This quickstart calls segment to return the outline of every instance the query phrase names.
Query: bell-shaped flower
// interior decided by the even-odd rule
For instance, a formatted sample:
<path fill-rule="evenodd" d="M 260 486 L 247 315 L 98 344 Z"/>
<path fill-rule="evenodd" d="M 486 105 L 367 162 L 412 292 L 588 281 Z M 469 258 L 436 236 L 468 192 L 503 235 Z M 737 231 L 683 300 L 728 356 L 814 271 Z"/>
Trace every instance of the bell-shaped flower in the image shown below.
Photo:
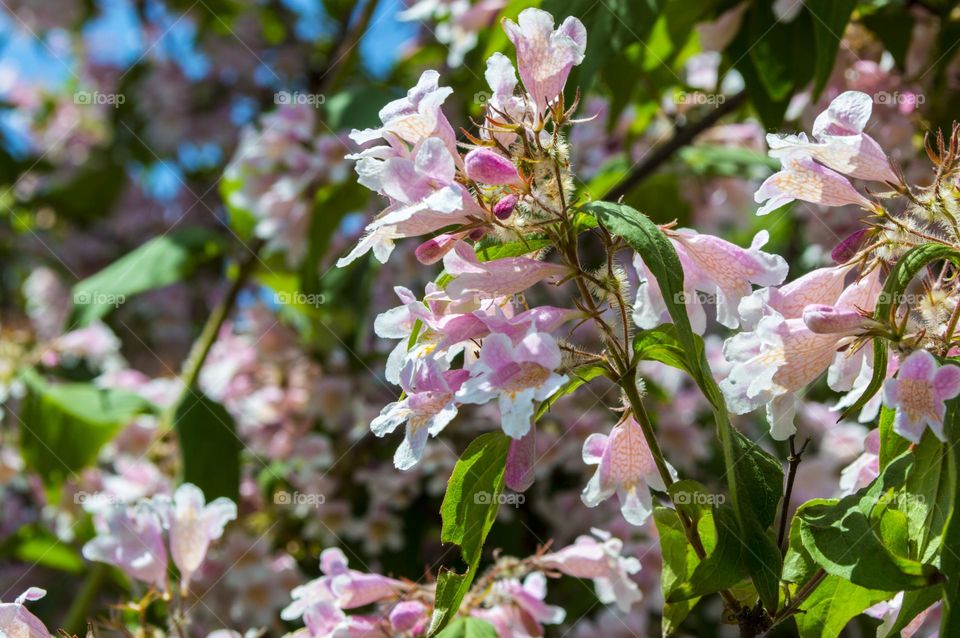
<path fill-rule="evenodd" d="M 554 17 L 547 12 L 533 7 L 520 11 L 517 24 L 508 19 L 503 21 L 504 30 L 516 49 L 520 76 L 527 91 L 531 95 L 539 113 L 543 113 L 551 102 L 561 94 L 572 67 L 581 63 L 586 49 L 587 33 L 581 21 L 574 17 L 568 17 L 558 28 L 554 29 Z"/>
<path fill-rule="evenodd" d="M 917 350 L 902 361 L 896 378 L 886 380 L 883 389 L 883 405 L 895 410 L 894 432 L 914 443 L 919 443 L 927 425 L 938 439 L 946 441 L 944 430 L 945 402 L 960 394 L 960 367 L 951 364 L 939 366 L 933 355 L 924 350 Z"/>
<path fill-rule="evenodd" d="M 765 405 L 773 439 L 784 440 L 795 432 L 794 418 L 797 407 L 796 393 L 818 378 L 838 356 L 837 349 L 850 338 L 843 334 L 818 334 L 809 329 L 800 317 L 789 318 L 772 311 L 761 319 L 753 331 L 739 333 L 724 343 L 724 356 L 732 364 L 729 374 L 720 384 L 730 410 L 737 414 L 744 414 Z M 851 309 L 872 312 L 880 292 L 879 273 L 875 270 L 840 294 L 835 306 L 838 310 Z"/>
<path fill-rule="evenodd" d="M 872 210 L 872 204 L 852 186 L 847 178 L 833 170 L 817 163 L 807 155 L 794 152 L 782 157 L 782 169 L 765 180 L 756 192 L 754 198 L 757 203 L 767 202 L 757 211 L 757 215 L 765 215 L 795 200 L 799 200 L 831 207 L 852 204 L 867 210 Z"/>
<path fill-rule="evenodd" d="M 381 618 L 361 615 L 346 615 L 341 607 L 330 601 L 319 601 L 307 608 L 303 614 L 303 618 L 308 634 L 311 638 L 387 638 L 387 634 L 380 625 Z"/>
<path fill-rule="evenodd" d="M 734 328 L 740 324 L 738 309 L 741 300 L 752 292 L 751 284 L 769 286 L 781 283 L 787 273 L 787 265 L 783 257 L 760 250 L 768 241 L 769 235 L 765 230 L 756 234 L 749 248 L 743 248 L 720 238 L 685 229 L 669 233 L 681 263 L 684 277 L 683 297 L 673 301 L 685 304 L 693 329 L 701 335 L 706 331 L 706 317 L 700 293 L 716 299 L 717 320 L 723 325 Z M 640 278 L 633 315 L 634 320 L 639 327 L 648 329 L 670 320 L 666 304 L 656 281 L 638 254 L 634 259 Z"/>
<path fill-rule="evenodd" d="M 97 535 L 83 546 L 82 553 L 86 559 L 114 565 L 130 577 L 152 585 L 162 592 L 167 590 L 166 580 L 168 560 L 163 537 L 162 517 L 148 501 L 141 501 L 133 506 L 116 504 L 94 517 Z"/>
<path fill-rule="evenodd" d="M 542 280 L 557 281 L 569 273 L 569 268 L 563 265 L 545 262 L 527 257 L 509 257 L 485 262 L 481 262 L 476 256 L 474 248 L 465 242 L 459 244 L 443 258 L 446 272 L 454 277 L 445 290 L 451 299 L 504 297 L 520 293 Z"/>
<path fill-rule="evenodd" d="M 492 92 L 487 101 L 488 110 L 486 126 L 480 130 L 481 139 L 494 139 L 505 148 L 509 148 L 516 139 L 517 134 L 506 120 L 511 120 L 516 123 L 532 123 L 533 118 L 524 97 L 514 94 L 518 83 L 516 72 L 512 62 L 503 53 L 495 52 L 486 62 L 485 78 Z M 494 123 L 506 125 L 500 127 Z"/>
<path fill-rule="evenodd" d="M 171 555 L 174 563 L 181 572 L 181 591 L 188 591 L 191 577 L 199 568 L 205 559 L 211 542 L 220 538 L 227 523 L 237 518 L 237 508 L 235 503 L 226 497 L 220 497 L 207 504 L 202 490 L 194 484 L 184 483 L 174 493 L 172 499 L 167 498 L 160 501 L 160 509 L 165 525 L 169 530 L 169 536 Z"/>
<path fill-rule="evenodd" d="M 581 494 L 582 502 L 589 507 L 595 507 L 615 493 L 618 497 L 623 517 L 632 525 L 643 525 L 653 510 L 650 488 L 662 491 L 666 489 L 641 427 L 631 416 L 623 420 L 614 427 L 609 436 L 598 433 L 591 434 L 584 443 L 582 454 L 584 463 L 599 466 Z"/>
<path fill-rule="evenodd" d="M 488 607 L 475 610 L 471 614 L 490 623 L 496 631 L 496 635 L 505 638 L 534 638 L 543 635 L 543 625 L 563 623 L 566 614 L 563 608 L 549 605 L 544 602 L 546 595 L 546 578 L 541 572 L 532 572 L 521 582 L 516 579 L 508 579 L 495 582 L 488 597 L 493 603 Z"/>
<path fill-rule="evenodd" d="M 556 552 L 546 554 L 540 558 L 539 564 L 546 569 L 555 570 L 572 577 L 593 580 L 598 598 L 604 604 L 615 604 L 624 613 L 629 613 L 633 604 L 644 598 L 637 584 L 630 576 L 640 571 L 641 563 L 636 557 L 623 557 L 623 542 L 603 530 L 592 529 L 593 536 L 582 535 L 574 543 Z"/>
<path fill-rule="evenodd" d="M 744 329 L 753 329 L 762 318 L 772 312 L 776 312 L 786 318 L 799 318 L 807 306 L 815 304 L 833 305 L 844 290 L 844 283 L 850 268 L 840 267 L 828 267 L 814 270 L 782 286 L 761 288 L 741 300 L 738 310 Z"/>
<path fill-rule="evenodd" d="M 439 137 L 428 137 L 419 144 L 413 157 L 390 157 L 379 164 L 376 180 L 382 194 L 390 198 L 392 205 L 367 226 L 357 246 L 336 263 L 342 268 L 372 249 L 376 258 L 383 263 L 390 257 L 396 239 L 427 234 L 450 225 L 466 223 L 470 215 L 483 215 L 484 211 L 477 205 L 468 191 L 455 181 L 456 169 L 455 159 Z"/>
<path fill-rule="evenodd" d="M 398 469 L 407 470 L 419 462 L 425 448 L 428 436 L 437 436 L 458 413 L 454 395 L 469 374 L 466 370 L 443 371 L 436 359 L 410 369 L 409 378 L 402 379 L 401 385 L 406 394 L 401 400 L 388 404 L 371 423 L 370 428 L 376 436 L 381 437 L 393 432 L 399 425 L 406 424 L 404 440 L 397 449 L 394 458 L 394 464 Z"/>
<path fill-rule="evenodd" d="M 303 585 L 296 587 L 291 593 L 293 600 L 281 613 L 281 618 L 288 621 L 303 617 L 309 626 L 311 622 L 307 619 L 313 609 L 315 619 L 322 620 L 322 616 L 315 616 L 318 610 L 328 610 L 326 604 L 337 610 L 359 608 L 383 600 L 392 598 L 403 592 L 404 586 L 402 582 L 376 574 L 365 573 L 349 568 L 346 556 L 339 548 L 328 548 L 321 553 L 320 564 L 323 575 Z M 343 620 L 342 613 L 335 615 L 338 623 Z"/>
<path fill-rule="evenodd" d="M 857 91 L 846 91 L 833 99 L 828 108 L 819 114 L 814 123 L 812 133 L 817 142 L 810 142 L 804 134 L 784 136 L 768 135 L 767 140 L 772 157 L 784 158 L 798 151 L 813 158 L 822 164 L 840 173 L 860 179 L 896 183 L 898 179 L 892 169 L 886 154 L 877 142 L 863 131 L 872 113 L 873 99 L 870 95 Z"/>
<path fill-rule="evenodd" d="M 516 344 L 505 334 L 491 334 L 483 340 L 478 359 L 469 368 L 471 376 L 461 387 L 455 396 L 460 403 L 483 404 L 493 399 L 498 398 L 501 417 L 501 427 L 508 436 L 518 440 L 529 432 L 536 402 L 546 400 L 564 385 L 569 378 L 554 371 L 561 365 L 561 352 L 553 338 L 548 333 L 530 332 Z"/>
<path fill-rule="evenodd" d="M 399 286 L 394 289 L 403 304 L 377 316 L 374 322 L 374 333 L 381 338 L 400 340 L 387 358 L 385 373 L 387 381 L 400 386 L 402 372 L 409 367 L 427 359 L 440 357 L 448 360 L 460 352 L 459 343 L 485 336 L 489 331 L 481 317 L 481 313 L 448 312 L 448 300 L 434 300 L 441 291 L 431 282 L 426 289 L 428 303 L 423 303 L 408 289 Z M 416 342 L 411 344 L 411 337 L 417 328 Z"/>
<path fill-rule="evenodd" d="M 430 137 L 437 137 L 442 141 L 452 156 L 458 156 L 455 132 L 441 109 L 443 103 L 454 91 L 449 87 L 439 87 L 439 73 L 434 70 L 426 70 L 421 75 L 416 86 L 410 89 L 405 97 L 389 102 L 380 110 L 379 116 L 383 126 L 379 128 L 351 131 L 350 138 L 357 143 L 362 144 L 381 138 L 395 144 L 394 137 L 413 146 Z"/>
<path fill-rule="evenodd" d="M 28 601 L 35 601 L 44 597 L 46 593 L 42 588 L 30 587 L 16 598 L 13 603 L 6 603 L 0 602 L 0 636 L 12 638 L 49 638 L 50 634 L 43 622 L 27 609 L 24 603 Z"/>

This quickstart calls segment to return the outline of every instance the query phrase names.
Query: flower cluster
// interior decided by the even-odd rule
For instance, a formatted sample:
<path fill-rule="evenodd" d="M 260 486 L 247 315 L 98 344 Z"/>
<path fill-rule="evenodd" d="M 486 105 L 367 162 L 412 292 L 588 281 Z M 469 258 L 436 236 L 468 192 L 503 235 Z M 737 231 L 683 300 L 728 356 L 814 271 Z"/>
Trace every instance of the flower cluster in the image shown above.
<path fill-rule="evenodd" d="M 460 405 L 499 401 L 503 431 L 518 440 L 530 431 L 535 405 L 553 395 L 566 381 L 563 352 L 552 332 L 580 314 L 577 310 L 543 306 L 523 308 L 519 295 L 538 282 L 559 283 L 573 273 L 568 264 L 545 262 L 522 247 L 519 255 L 491 259 L 483 253 L 481 239 L 489 233 L 501 242 L 526 242 L 533 234 L 566 216 L 565 203 L 572 196 L 568 149 L 562 133 L 575 107 L 564 108 L 563 88 L 571 68 L 582 61 L 587 37 L 582 23 L 570 17 L 557 28 L 548 13 L 533 8 L 521 12 L 518 24 L 506 20 L 504 27 L 516 48 L 524 92 L 517 93 L 517 72 L 504 54 L 495 54 L 488 60 L 486 77 L 492 91 L 483 125 L 462 154 L 452 127 L 440 108 L 452 90 L 438 85 L 439 74 L 427 70 L 407 96 L 385 106 L 380 112 L 381 128 L 352 132 L 351 139 L 366 146 L 353 156 L 360 183 L 388 198 L 390 206 L 368 225 L 358 245 L 337 264 L 344 267 L 371 249 L 378 260 L 387 261 L 398 239 L 445 231 L 421 244 L 415 253 L 423 264 L 442 261 L 449 280 L 443 287 L 430 283 L 422 300 L 405 287 L 395 289 L 403 304 L 379 316 L 374 326 L 379 336 L 399 340 L 387 363 L 386 378 L 403 389 L 405 397 L 387 406 L 370 426 L 379 437 L 406 423 L 406 436 L 394 459 L 398 468 L 407 469 L 420 459 L 428 436 L 438 434 L 455 416 Z M 462 355 L 463 367 L 450 367 Z"/>
<path fill-rule="evenodd" d="M 626 614 L 643 597 L 631 576 L 641 569 L 639 560 L 622 556 L 623 543 L 603 530 L 593 529 L 593 536 L 582 536 L 573 544 L 555 552 L 542 552 L 522 560 L 505 556 L 498 559 L 474 584 L 461 607 L 461 613 L 488 621 L 503 636 L 540 636 L 544 626 L 563 622 L 566 613 L 563 609 L 545 603 L 547 578 L 563 575 L 592 580 L 599 600 L 604 603 L 615 604 Z M 307 638 L 360 635 L 373 637 L 421 636 L 430 625 L 435 587 L 351 569 L 342 550 L 330 547 L 320 555 L 321 576 L 292 590 L 292 603 L 283 610 L 282 617 L 287 621 L 302 620 L 305 626 L 292 635 Z M 373 613 L 347 613 L 373 605 Z"/>
<path fill-rule="evenodd" d="M 186 483 L 178 487 L 172 498 L 161 495 L 141 500 L 134 504 L 118 503 L 107 504 L 101 511 L 95 511 L 96 536 L 83 547 L 83 556 L 89 560 L 112 564 L 124 571 L 128 576 L 151 586 L 165 596 L 169 594 L 168 577 L 168 556 L 180 572 L 180 592 L 185 595 L 189 589 L 191 579 L 204 561 L 211 543 L 222 536 L 226 524 L 237 517 L 237 505 L 222 496 L 206 504 L 203 492 L 193 484 Z"/>
<path fill-rule="evenodd" d="M 958 309 L 956 284 L 951 263 L 917 282 L 892 306 L 894 315 L 877 319 L 872 316 L 881 296 L 882 277 L 908 249 L 930 242 L 952 247 L 960 243 L 956 219 L 957 185 L 957 131 L 928 151 L 935 164 L 934 183 L 921 189 L 907 184 L 891 164 L 878 142 L 865 133 L 874 100 L 863 92 L 847 91 L 838 95 L 815 121 L 812 142 L 804 135 L 768 136 L 771 156 L 781 159 L 783 170 L 769 178 L 757 192 L 757 201 L 770 200 L 757 213 L 762 215 L 794 199 L 827 206 L 855 205 L 866 211 L 862 227 L 838 243 L 831 254 L 837 265 L 817 269 L 783 286 L 764 288 L 741 300 L 739 310 L 745 330 L 727 341 L 724 352 L 732 367 L 722 385 L 730 409 L 741 414 L 765 406 L 773 438 L 784 439 L 794 433 L 799 396 L 826 371 L 829 387 L 847 393 L 836 406 L 840 409 L 853 405 L 866 390 L 873 374 L 873 353 L 862 347 L 869 337 L 882 336 L 899 344 L 892 360 L 902 359 L 898 379 L 888 379 L 882 398 L 884 404 L 897 410 L 896 432 L 917 443 L 926 424 L 941 438 L 945 400 L 960 394 L 955 367 L 939 370 L 931 351 L 942 355 L 952 351 Z M 887 189 L 870 200 L 855 189 L 848 178 L 883 183 Z M 861 420 L 873 420 L 882 399 L 878 395 L 862 407 Z"/>

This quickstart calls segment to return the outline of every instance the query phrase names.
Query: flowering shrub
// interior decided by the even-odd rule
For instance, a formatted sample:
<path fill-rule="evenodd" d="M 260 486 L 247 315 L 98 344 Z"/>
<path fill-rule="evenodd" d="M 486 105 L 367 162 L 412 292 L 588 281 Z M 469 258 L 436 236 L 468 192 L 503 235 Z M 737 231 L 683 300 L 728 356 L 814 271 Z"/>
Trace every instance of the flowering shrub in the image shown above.
<path fill-rule="evenodd" d="M 0 124 L 30 141 L 5 151 L 15 167 L 1 247 L 30 239 L 0 285 L 15 294 L 0 330 L 0 580 L 0 636 L 40 638 L 51 635 L 376 637 L 697 636 L 960 636 L 958 478 L 960 423 L 960 127 L 949 119 L 956 9 L 882 3 L 587 3 L 419 0 L 387 16 L 429 31 L 384 73 L 378 3 L 206 8 L 221 26 L 158 1 L 134 19 L 141 57 L 105 72 L 103 38 L 115 6 L 91 16 L 6 8 L 56 53 L 75 37 L 85 89 L 69 103 L 16 74 L 5 97 L 22 112 Z M 127 160 L 113 219 L 86 226 L 82 213 L 100 194 L 75 188 L 112 156 L 140 157 L 144 146 L 159 164 Z M 102 259 L 105 230 L 143 233 L 158 222 L 127 213 L 143 200 L 171 222 L 116 258 Z M 207 78 L 239 92 L 230 112 L 261 108 L 246 90 L 274 96 L 274 107 L 229 127 Z M 196 112 L 180 113 L 139 78 L 168 76 L 195 101 Z M 257 58 L 262 69 L 239 68 L 224 29 Z M 208 209 L 206 219 L 177 228 L 197 203 Z M 151 125 L 130 127 L 130 112 L 151 115 Z M 241 36 L 262 39 L 263 61 Z M 906 45 L 897 33 L 900 21 L 913 25 Z M 164 192 L 163 170 L 182 185 Z M 76 120 L 60 141 L 61 117 Z"/>

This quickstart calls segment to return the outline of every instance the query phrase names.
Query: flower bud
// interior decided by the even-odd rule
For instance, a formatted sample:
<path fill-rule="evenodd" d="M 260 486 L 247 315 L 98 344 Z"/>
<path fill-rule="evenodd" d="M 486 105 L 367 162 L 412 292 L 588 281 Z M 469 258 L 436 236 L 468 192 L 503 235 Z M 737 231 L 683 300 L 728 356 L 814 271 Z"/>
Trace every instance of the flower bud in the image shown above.
<path fill-rule="evenodd" d="M 835 263 L 841 264 L 845 263 L 853 258 L 859 250 L 869 229 L 864 228 L 856 231 L 845 238 L 832 250 L 831 256 Z"/>
<path fill-rule="evenodd" d="M 493 207 L 493 212 L 496 217 L 501 220 L 505 220 L 510 217 L 518 201 L 516 196 L 511 194 L 500 199 Z"/>
<path fill-rule="evenodd" d="M 464 233 L 452 234 L 448 233 L 444 233 L 428 240 L 420 244 L 415 250 L 415 256 L 420 263 L 426 265 L 430 265 L 442 259 L 464 235 Z"/>
<path fill-rule="evenodd" d="M 880 324 L 871 318 L 863 316 L 859 311 L 848 309 L 842 309 L 827 305 L 815 304 L 806 306 L 803 313 L 803 321 L 812 332 L 819 334 L 861 334 L 877 328 Z"/>
<path fill-rule="evenodd" d="M 466 174 L 470 179 L 483 184 L 498 185 L 517 184 L 521 182 L 516 168 L 510 160 L 502 155 L 490 149 L 481 147 L 470 151 L 464 158 Z"/>

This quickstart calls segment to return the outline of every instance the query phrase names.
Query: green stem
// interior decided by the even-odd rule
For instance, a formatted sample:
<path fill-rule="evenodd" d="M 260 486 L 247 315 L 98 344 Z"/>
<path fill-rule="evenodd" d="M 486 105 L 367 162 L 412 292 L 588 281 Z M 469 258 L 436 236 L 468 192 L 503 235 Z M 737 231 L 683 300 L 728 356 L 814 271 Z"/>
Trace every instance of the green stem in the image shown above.
<path fill-rule="evenodd" d="M 636 385 L 636 367 L 632 367 L 622 378 L 620 384 L 627 398 L 636 421 L 639 424 L 663 482 L 669 493 L 669 487 L 675 482 L 671 474 Z M 675 507 L 677 514 L 685 533 L 686 538 L 700 560 L 706 559 L 707 554 L 695 524 L 680 509 Z M 733 594 L 727 590 L 721 590 L 719 593 L 728 607 L 735 612 L 739 612 L 742 606 Z"/>
<path fill-rule="evenodd" d="M 71 604 L 63 622 L 63 627 L 72 635 L 85 635 L 88 612 L 108 572 L 108 566 L 103 563 L 94 563 L 91 567 L 78 594 Z"/>

